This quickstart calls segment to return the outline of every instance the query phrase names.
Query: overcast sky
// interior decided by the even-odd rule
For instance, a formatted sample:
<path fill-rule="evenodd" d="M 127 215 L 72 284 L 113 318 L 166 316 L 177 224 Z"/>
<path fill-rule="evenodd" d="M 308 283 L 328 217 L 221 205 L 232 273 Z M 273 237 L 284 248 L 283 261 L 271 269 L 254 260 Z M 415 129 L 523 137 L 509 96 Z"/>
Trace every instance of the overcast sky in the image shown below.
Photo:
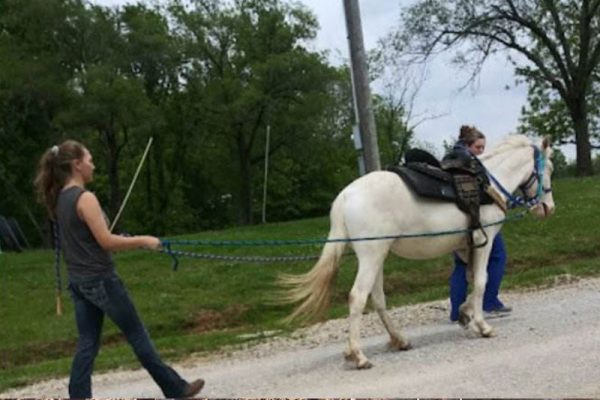
<path fill-rule="evenodd" d="M 507 134 L 515 132 L 521 108 L 526 102 L 526 88 L 522 85 L 515 88 L 513 70 L 503 57 L 497 57 L 486 64 L 475 86 L 460 90 L 467 80 L 468 76 L 450 64 L 448 58 L 439 58 L 432 63 L 427 78 L 414 103 L 414 114 L 422 116 L 440 116 L 420 123 L 416 129 L 416 137 L 418 141 L 430 143 L 436 147 L 441 156 L 441 144 L 444 139 L 449 140 L 455 136 L 462 124 L 475 125 L 487 135 L 489 148 Z M 321 26 L 313 49 L 329 51 L 331 62 L 337 64 L 348 60 L 348 45 L 342 0 L 296 0 L 314 11 Z M 374 48 L 378 40 L 399 24 L 400 9 L 404 5 L 409 4 L 412 0 L 360 0 L 360 5 L 364 40 L 367 50 Z M 96 3 L 106 5 L 118 5 L 133 1 L 127 0 L 92 0 Z M 570 157 L 572 150 L 566 147 L 563 151 Z"/>

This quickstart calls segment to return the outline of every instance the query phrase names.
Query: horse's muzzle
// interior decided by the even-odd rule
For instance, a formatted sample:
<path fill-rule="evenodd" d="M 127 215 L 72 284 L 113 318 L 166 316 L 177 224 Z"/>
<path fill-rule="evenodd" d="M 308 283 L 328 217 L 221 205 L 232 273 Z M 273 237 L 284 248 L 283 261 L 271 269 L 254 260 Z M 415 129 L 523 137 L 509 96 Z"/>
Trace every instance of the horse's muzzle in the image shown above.
<path fill-rule="evenodd" d="M 546 218 L 550 216 L 554 213 L 555 209 L 555 207 L 548 204 L 544 202 L 540 202 L 535 206 L 530 209 L 530 212 L 539 218 Z"/>
<path fill-rule="evenodd" d="M 548 217 L 554 214 L 555 210 L 555 206 L 549 206 L 547 203 L 543 202 L 542 203 L 545 217 Z"/>

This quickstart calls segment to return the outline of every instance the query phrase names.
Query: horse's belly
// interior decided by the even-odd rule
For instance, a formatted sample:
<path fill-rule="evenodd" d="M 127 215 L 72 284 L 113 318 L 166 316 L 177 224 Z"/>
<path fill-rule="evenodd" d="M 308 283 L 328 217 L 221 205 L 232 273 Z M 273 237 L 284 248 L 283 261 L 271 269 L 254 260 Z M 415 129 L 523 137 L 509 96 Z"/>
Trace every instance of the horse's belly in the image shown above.
<path fill-rule="evenodd" d="M 465 239 L 464 235 L 447 235 L 443 237 L 429 238 L 414 238 L 400 239 L 394 242 L 390 249 L 393 253 L 401 257 L 413 259 L 428 259 L 438 257 L 442 255 L 450 253 L 455 250 L 464 248 L 465 244 Z"/>

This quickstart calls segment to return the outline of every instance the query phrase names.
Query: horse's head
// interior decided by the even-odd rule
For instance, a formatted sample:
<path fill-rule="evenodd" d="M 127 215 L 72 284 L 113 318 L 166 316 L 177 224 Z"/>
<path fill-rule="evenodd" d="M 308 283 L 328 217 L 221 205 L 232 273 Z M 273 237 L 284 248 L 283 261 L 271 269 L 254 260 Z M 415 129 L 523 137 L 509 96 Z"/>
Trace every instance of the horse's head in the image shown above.
<path fill-rule="evenodd" d="M 533 146 L 534 160 L 534 166 L 532 174 L 520 188 L 524 195 L 526 201 L 531 205 L 530 212 L 540 218 L 544 218 L 553 214 L 555 210 L 555 206 L 551 186 L 551 176 L 553 171 L 552 156 L 552 151 L 550 138 L 547 135 L 542 141 L 541 147 Z"/>
<path fill-rule="evenodd" d="M 549 137 L 544 138 L 540 147 L 533 145 L 529 139 L 522 135 L 513 135 L 508 137 L 489 153 L 480 157 L 488 169 L 488 175 L 495 186 L 506 199 L 508 207 L 527 206 L 533 214 L 539 217 L 547 217 L 553 214 L 555 207 L 551 187 L 551 176 L 553 169 L 551 158 L 552 150 Z M 512 194 L 517 188 L 524 194 L 522 198 Z"/>

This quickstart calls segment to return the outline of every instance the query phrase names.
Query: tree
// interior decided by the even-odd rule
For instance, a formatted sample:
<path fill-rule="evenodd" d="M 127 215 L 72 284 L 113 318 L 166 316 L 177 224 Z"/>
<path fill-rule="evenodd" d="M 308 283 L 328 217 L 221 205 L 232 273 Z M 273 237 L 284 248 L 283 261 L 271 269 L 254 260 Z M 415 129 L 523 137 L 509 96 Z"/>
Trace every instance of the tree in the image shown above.
<path fill-rule="evenodd" d="M 539 84 L 530 84 L 528 92 L 528 104 L 523 108 L 520 121 L 519 132 L 525 134 L 533 134 L 539 136 L 550 135 L 557 144 L 576 144 L 574 128 L 566 104 L 562 101 L 557 92 L 540 82 Z M 592 84 L 592 88 L 587 100 L 588 119 L 589 123 L 590 145 L 591 149 L 600 149 L 600 83 L 599 78 L 595 77 Z"/>
<path fill-rule="evenodd" d="M 317 23 L 311 13 L 296 5 L 291 6 L 276 0 L 236 0 L 229 6 L 213 0 L 196 0 L 191 10 L 175 3 L 171 9 L 181 28 L 181 35 L 187 39 L 190 69 L 184 73 L 189 89 L 197 91 L 196 97 L 203 116 L 203 129 L 210 131 L 209 143 L 225 142 L 230 156 L 235 162 L 237 173 L 229 174 L 236 186 L 231 191 L 238 204 L 239 215 L 238 222 L 248 224 L 253 222 L 253 205 L 254 171 L 263 159 L 263 148 L 258 145 L 267 125 L 273 124 L 272 153 L 295 135 L 306 132 L 290 126 L 274 126 L 274 120 L 282 121 L 285 114 L 298 116 L 322 94 L 326 93 L 333 70 L 325 64 L 320 55 L 307 51 L 301 43 L 315 37 Z M 304 125 L 296 118 L 299 127 Z"/>
<path fill-rule="evenodd" d="M 395 102 L 392 98 L 376 96 L 374 99 L 374 104 L 376 124 L 378 128 L 379 148 L 380 148 L 382 165 L 384 166 L 397 163 L 409 148 L 415 131 L 408 128 L 406 124 L 403 104 Z"/>
<path fill-rule="evenodd" d="M 133 134 L 147 136 L 148 128 L 153 122 L 156 114 L 145 93 L 143 80 L 129 72 L 130 60 L 122 32 L 123 26 L 120 22 L 120 15 L 118 11 L 96 6 L 84 11 L 72 24 L 72 39 L 69 43 L 74 72 L 69 84 L 72 90 L 71 104 L 62 111 L 58 119 L 59 126 L 71 136 L 82 137 L 81 133 L 96 134 L 100 143 L 108 180 L 108 198 L 109 216 L 115 217 L 122 200 L 120 165 L 122 152 Z M 96 40 L 87 40 L 92 36 Z"/>
<path fill-rule="evenodd" d="M 42 240 L 46 239 L 36 219 L 42 215 L 40 207 L 36 208 L 32 184 L 36 164 L 41 153 L 58 140 L 60 136 L 56 128 L 55 119 L 69 99 L 70 91 L 67 84 L 73 72 L 64 38 L 69 36 L 69 16 L 84 8 L 80 1 L 54 0 L 32 0 L 28 1 L 4 0 L 0 2 L 0 176 L 2 190 L 7 196 L 0 196 L 0 213 L 10 209 L 12 215 L 32 223 L 23 225 L 27 235 L 39 231 Z"/>
<path fill-rule="evenodd" d="M 437 52 L 455 48 L 460 48 L 456 61 L 463 65 L 472 64 L 474 77 L 487 58 L 498 51 L 505 50 L 517 53 L 524 57 L 524 61 L 512 58 L 518 73 L 529 83 L 546 86 L 556 92 L 567 109 L 572 124 L 577 150 L 577 170 L 579 175 L 589 175 L 593 173 L 590 141 L 588 100 L 592 91 L 593 77 L 597 73 L 600 62 L 600 0 L 487 0 L 483 1 L 461 0 L 421 0 L 404 11 L 403 18 L 405 25 L 395 38 L 396 49 L 422 56 L 429 56 Z"/>
<path fill-rule="evenodd" d="M 409 148 L 416 145 L 414 135 L 416 127 L 425 121 L 439 117 L 426 112 L 415 113 L 414 108 L 418 95 L 428 75 L 427 62 L 415 63 L 413 59 L 389 50 L 387 43 L 394 38 L 392 34 L 378 42 L 378 46 L 370 53 L 371 79 L 379 88 L 379 92 L 374 101 L 381 153 L 385 165 L 399 162 Z"/>
<path fill-rule="evenodd" d="M 355 176 L 356 166 L 350 136 L 352 109 L 348 71 L 327 65 L 324 55 L 307 50 L 305 44 L 316 34 L 316 19 L 303 7 L 277 0 L 241 0 L 235 1 L 197 0 L 185 6 L 174 0 L 167 8 L 148 8 L 142 4 L 113 8 L 97 6 L 82 0 L 0 0 L 0 190 L 9 194 L 0 198 L 0 211 L 15 210 L 13 216 L 32 222 L 28 233 L 33 232 L 43 210 L 35 205 L 31 182 L 40 153 L 67 138 L 79 139 L 93 152 L 97 171 L 92 188 L 107 207 L 108 214 L 114 216 L 122 200 L 123 188 L 129 183 L 150 134 L 156 139 L 144 173 L 121 221 L 130 233 L 150 229 L 157 234 L 186 232 L 252 222 L 262 195 L 266 129 L 271 128 L 268 201 L 269 221 L 324 214 L 336 192 Z"/>
<path fill-rule="evenodd" d="M 140 134 L 147 138 L 148 126 L 152 120 L 152 109 L 144 92 L 141 81 L 119 74 L 112 65 L 95 65 L 87 68 L 86 74 L 79 79 L 81 95 L 78 101 L 66 112 L 61 117 L 62 124 L 68 130 L 74 131 L 79 130 L 95 132 L 101 144 L 109 186 L 109 215 L 114 219 L 121 203 L 122 195 L 120 172 L 121 155 L 124 148 L 129 142 L 131 135 Z"/>
<path fill-rule="evenodd" d="M 174 220 L 170 218 L 164 218 L 170 211 L 172 201 L 177 195 L 186 161 L 187 154 L 190 150 L 190 136 L 171 128 L 174 121 L 168 121 L 168 113 L 176 94 L 181 91 L 184 83 L 180 81 L 180 72 L 184 56 L 178 38 L 171 33 L 168 21 L 168 14 L 164 13 L 158 8 L 150 9 L 142 4 L 125 6 L 119 16 L 122 23 L 122 34 L 125 44 L 128 73 L 142 81 L 146 96 L 151 103 L 154 114 L 153 122 L 149 127 L 149 133 L 154 140 L 146 170 L 145 203 L 143 208 L 146 214 L 145 219 L 153 232 L 164 233 Z"/>

